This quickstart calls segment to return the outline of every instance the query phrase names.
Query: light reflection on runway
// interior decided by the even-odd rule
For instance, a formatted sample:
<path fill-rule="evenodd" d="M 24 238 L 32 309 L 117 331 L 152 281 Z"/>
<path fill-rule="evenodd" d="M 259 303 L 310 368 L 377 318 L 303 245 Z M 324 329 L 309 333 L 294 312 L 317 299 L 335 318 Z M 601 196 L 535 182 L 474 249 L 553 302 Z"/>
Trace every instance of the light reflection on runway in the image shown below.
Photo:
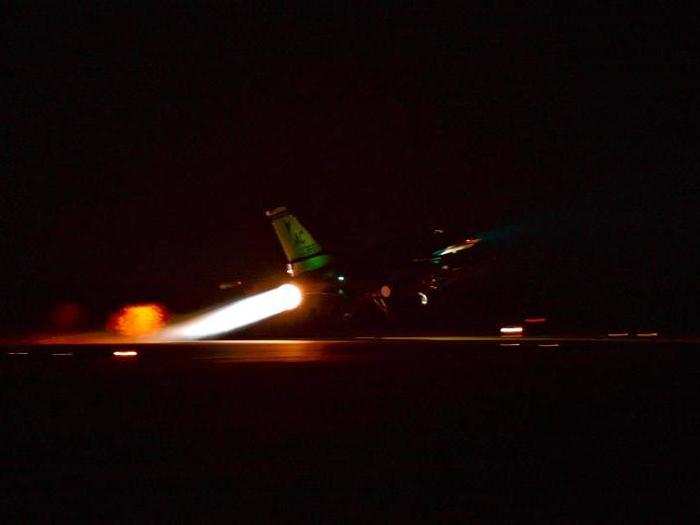
<path fill-rule="evenodd" d="M 152 341 L 135 343 L 129 340 L 116 344 L 103 341 L 91 344 L 85 341 L 68 343 L 36 344 L 0 343 L 0 356 L 7 362 L 19 362 L 23 358 L 52 358 L 55 363 L 97 358 L 122 363 L 180 361 L 222 363 L 275 363 L 344 363 L 374 360 L 423 359 L 424 352 L 430 352 L 431 359 L 444 353 L 527 351 L 546 352 L 586 351 L 596 349 L 614 352 L 622 347 L 631 348 L 663 349 L 669 345 L 680 344 L 700 344 L 699 338 L 577 337 L 476 336 L 430 336 L 361 336 L 350 338 L 322 339 L 266 339 L 159 342 Z"/>
<path fill-rule="evenodd" d="M 194 356 L 193 360 L 228 362 L 305 362 L 328 361 L 330 356 L 325 351 L 325 345 L 321 344 L 310 345 L 308 340 L 300 344 L 289 343 L 271 348 L 265 346 L 251 345 L 240 346 L 236 345 L 235 349 L 222 349 L 212 352 L 208 352 L 206 356 Z"/>

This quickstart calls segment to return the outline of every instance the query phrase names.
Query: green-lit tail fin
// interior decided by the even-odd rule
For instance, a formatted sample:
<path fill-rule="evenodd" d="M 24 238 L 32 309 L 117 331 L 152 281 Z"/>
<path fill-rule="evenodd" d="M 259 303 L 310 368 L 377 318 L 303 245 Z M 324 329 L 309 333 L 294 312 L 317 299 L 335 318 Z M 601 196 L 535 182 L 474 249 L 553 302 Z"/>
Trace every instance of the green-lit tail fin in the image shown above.
<path fill-rule="evenodd" d="M 280 207 L 265 213 L 270 220 L 285 253 L 288 263 L 288 273 L 293 276 L 325 267 L 330 261 L 329 256 L 324 253 L 320 245 L 292 214 L 285 207 Z"/>

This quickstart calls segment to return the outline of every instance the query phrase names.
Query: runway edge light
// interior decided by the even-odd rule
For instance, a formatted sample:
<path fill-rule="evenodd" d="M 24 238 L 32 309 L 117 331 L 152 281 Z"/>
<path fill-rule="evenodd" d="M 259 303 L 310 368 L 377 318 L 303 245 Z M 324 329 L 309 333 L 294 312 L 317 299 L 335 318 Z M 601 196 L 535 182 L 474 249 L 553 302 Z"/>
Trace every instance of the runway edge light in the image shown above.
<path fill-rule="evenodd" d="M 506 326 L 500 328 L 500 332 L 501 334 L 510 335 L 515 335 L 522 334 L 524 329 L 520 326 Z"/>

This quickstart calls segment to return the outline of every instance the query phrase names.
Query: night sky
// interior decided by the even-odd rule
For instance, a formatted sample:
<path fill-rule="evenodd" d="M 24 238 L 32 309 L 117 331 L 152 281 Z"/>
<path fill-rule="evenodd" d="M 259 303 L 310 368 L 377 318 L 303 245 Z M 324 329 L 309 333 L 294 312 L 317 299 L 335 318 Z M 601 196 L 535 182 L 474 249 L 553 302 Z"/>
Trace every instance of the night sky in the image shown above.
<path fill-rule="evenodd" d="M 157 10 L 91 8 L 79 11 L 35 6 L 11 9 L 3 18 L 5 146 L 1 206 L 3 294 L 2 325 L 38 325 L 54 303 L 71 299 L 106 310 L 125 301 L 162 300 L 177 311 L 206 301 L 218 283 L 234 277 L 279 272 L 284 262 L 263 211 L 282 204 L 292 208 L 332 251 L 354 251 L 386 237 L 408 236 L 437 225 L 460 231 L 485 229 L 539 217 L 575 216 L 582 242 L 610 251 L 612 263 L 670 273 L 674 288 L 696 287 L 697 249 L 697 91 L 693 81 L 698 59 L 691 51 L 692 27 L 656 14 L 629 16 L 600 13 L 565 18 L 520 11 L 504 13 L 379 9 L 348 12 L 201 10 L 179 7 Z"/>

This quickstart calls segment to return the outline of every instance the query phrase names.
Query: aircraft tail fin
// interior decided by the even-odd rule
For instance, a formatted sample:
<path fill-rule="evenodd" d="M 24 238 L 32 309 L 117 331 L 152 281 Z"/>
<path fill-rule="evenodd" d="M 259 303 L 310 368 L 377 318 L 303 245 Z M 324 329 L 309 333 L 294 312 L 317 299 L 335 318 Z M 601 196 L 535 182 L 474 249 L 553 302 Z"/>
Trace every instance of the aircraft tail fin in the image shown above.
<path fill-rule="evenodd" d="M 282 247 L 288 262 L 287 271 L 290 275 L 295 276 L 327 266 L 330 261 L 330 257 L 324 253 L 321 246 L 295 216 L 284 207 L 278 207 L 273 210 L 267 211 L 266 215 L 271 221 L 273 228 Z"/>

